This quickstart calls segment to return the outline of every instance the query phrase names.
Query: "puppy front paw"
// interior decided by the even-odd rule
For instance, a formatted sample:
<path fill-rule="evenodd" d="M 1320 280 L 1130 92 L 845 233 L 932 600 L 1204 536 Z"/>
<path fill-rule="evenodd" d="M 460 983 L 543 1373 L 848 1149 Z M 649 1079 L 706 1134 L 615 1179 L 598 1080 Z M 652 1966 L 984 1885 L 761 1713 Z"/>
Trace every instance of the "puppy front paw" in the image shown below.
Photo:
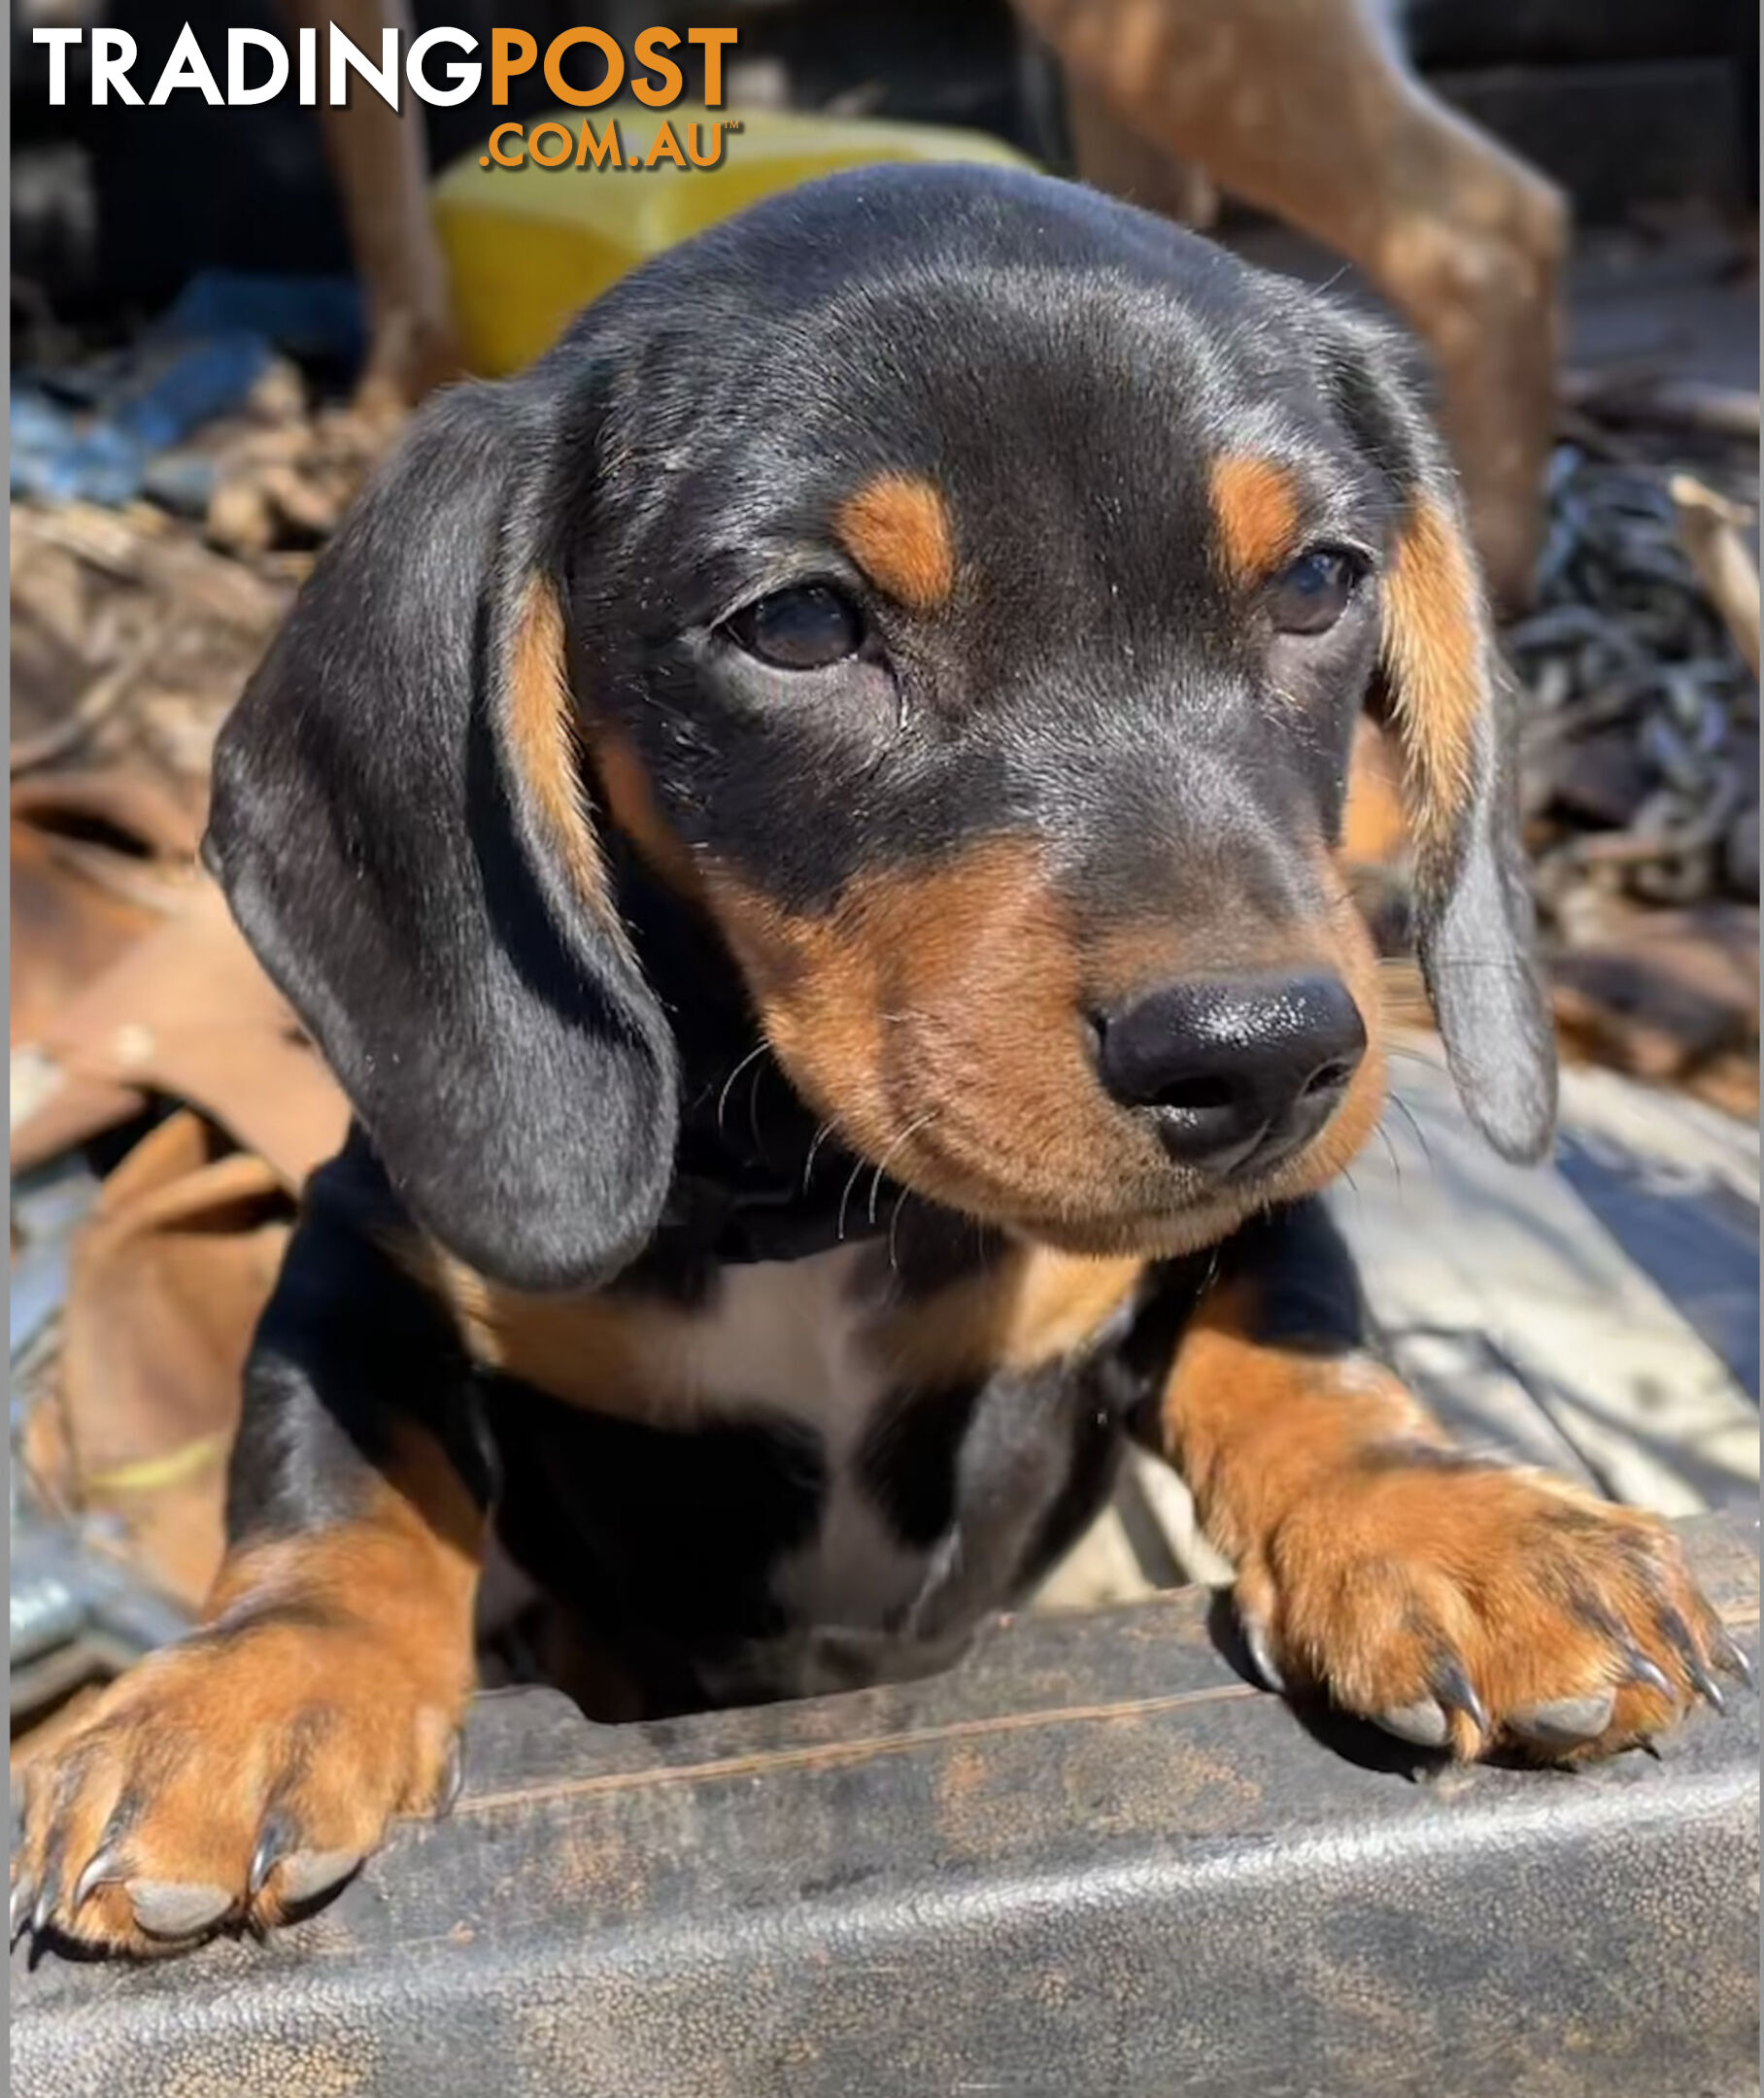
<path fill-rule="evenodd" d="M 458 1728 L 464 1700 L 409 1672 L 366 1625 L 295 1605 L 248 1613 L 149 1657 L 108 1689 L 87 1722 L 56 1748 L 23 1767 L 22 1828 L 12 1865 L 11 1931 L 106 1952 L 155 1953 L 183 1949 L 226 1927 L 271 1927 L 306 1912 L 342 1884 L 384 1839 L 392 1816 L 446 1808 L 458 1781 Z"/>
<path fill-rule="evenodd" d="M 1448 1448 L 1399 1441 L 1373 1446 L 1297 1504 L 1241 1565 L 1237 1600 L 1248 1645 L 1274 1686 L 1310 1689 L 1419 1747 L 1464 1759 L 1499 1753 L 1545 1763 L 1585 1762 L 1647 1741 L 1674 1725 L 1698 1699 L 1722 1709 L 1721 1674 L 1749 1679 L 1749 1665 L 1694 1584 L 1674 1533 L 1652 1514 L 1610 1505 L 1544 1475 L 1489 1465 Z"/>

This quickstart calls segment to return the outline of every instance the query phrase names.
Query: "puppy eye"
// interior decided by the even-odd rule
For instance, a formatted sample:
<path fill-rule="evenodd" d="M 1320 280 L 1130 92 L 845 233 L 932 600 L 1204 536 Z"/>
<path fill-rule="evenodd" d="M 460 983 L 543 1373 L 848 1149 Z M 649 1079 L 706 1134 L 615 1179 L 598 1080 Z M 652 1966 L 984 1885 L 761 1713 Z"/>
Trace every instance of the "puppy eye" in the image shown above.
<path fill-rule="evenodd" d="M 1329 630 L 1340 620 L 1364 572 L 1364 564 L 1356 556 L 1339 549 L 1313 549 L 1298 557 L 1269 584 L 1266 602 L 1276 631 L 1312 636 Z"/>
<path fill-rule="evenodd" d="M 726 623 L 727 630 L 741 649 L 774 666 L 796 671 L 823 668 L 856 655 L 864 637 L 864 624 L 858 609 L 835 589 L 822 584 L 782 590 L 732 615 Z"/>

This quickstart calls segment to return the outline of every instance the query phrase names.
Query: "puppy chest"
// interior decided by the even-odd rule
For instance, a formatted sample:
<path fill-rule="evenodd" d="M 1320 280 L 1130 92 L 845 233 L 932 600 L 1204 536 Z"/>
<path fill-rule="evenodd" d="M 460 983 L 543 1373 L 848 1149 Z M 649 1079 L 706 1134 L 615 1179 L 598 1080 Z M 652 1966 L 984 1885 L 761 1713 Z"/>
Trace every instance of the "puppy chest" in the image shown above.
<path fill-rule="evenodd" d="M 905 1611 L 923 1579 L 928 1542 L 899 1522 L 869 1460 L 895 1396 L 874 1337 L 877 1305 L 860 1286 L 861 1248 L 840 1248 L 805 1261 L 726 1268 L 712 1304 L 694 1322 L 678 1368 L 699 1416 L 713 1420 L 770 1419 L 792 1425 L 814 1452 L 819 1491 L 808 1534 L 780 1541 L 770 1568 L 769 1589 L 789 1623 L 880 1629 Z"/>
<path fill-rule="evenodd" d="M 822 1625 L 877 1630 L 902 1616 L 923 1581 L 932 1538 L 924 1521 L 907 1519 L 874 1455 L 895 1398 L 875 1335 L 879 1306 L 860 1286 L 857 1249 L 843 1248 L 800 1262 L 729 1266 L 691 1306 L 635 1292 L 539 1309 L 549 1325 L 541 1332 L 526 1305 L 481 1300 L 468 1336 L 488 1371 L 486 1420 L 501 1450 L 500 1525 L 511 1552 L 543 1586 L 588 1620 L 708 1657 Z M 938 1453 L 915 1451 L 915 1461 L 938 1472 Z M 954 1455 L 943 1452 L 939 1472 L 950 1478 Z"/>

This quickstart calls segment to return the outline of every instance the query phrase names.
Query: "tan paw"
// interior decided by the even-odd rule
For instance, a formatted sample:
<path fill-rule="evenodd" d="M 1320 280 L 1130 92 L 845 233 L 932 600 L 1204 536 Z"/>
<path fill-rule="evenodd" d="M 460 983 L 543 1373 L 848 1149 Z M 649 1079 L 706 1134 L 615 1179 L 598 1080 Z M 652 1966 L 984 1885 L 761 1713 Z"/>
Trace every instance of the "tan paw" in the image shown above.
<path fill-rule="evenodd" d="M 383 1840 L 392 1816 L 447 1807 L 458 1782 L 458 1729 L 464 1691 L 438 1690 L 432 1670 L 413 1671 L 368 1627 L 303 1605 L 250 1610 L 147 1659 L 111 1687 L 81 1730 L 22 1771 L 22 1833 L 13 1859 L 11 1916 L 14 1942 L 22 1930 L 108 1951 L 143 1953 L 181 1949 L 224 1927 L 267 1928 L 306 1911 L 345 1881 Z"/>
<path fill-rule="evenodd" d="M 1419 1747 L 1467 1759 L 1500 1752 L 1551 1763 L 1586 1761 L 1648 1740 L 1672 1726 L 1698 1698 L 1721 1709 L 1720 1673 L 1749 1678 L 1749 1666 L 1694 1585 L 1671 1529 L 1650 1514 L 1607 1504 L 1545 1475 L 1499 1467 L 1431 1443 L 1398 1440 L 1367 1450 L 1295 1506 L 1241 1567 L 1237 1598 L 1249 1647 L 1273 1686 L 1310 1689 Z"/>

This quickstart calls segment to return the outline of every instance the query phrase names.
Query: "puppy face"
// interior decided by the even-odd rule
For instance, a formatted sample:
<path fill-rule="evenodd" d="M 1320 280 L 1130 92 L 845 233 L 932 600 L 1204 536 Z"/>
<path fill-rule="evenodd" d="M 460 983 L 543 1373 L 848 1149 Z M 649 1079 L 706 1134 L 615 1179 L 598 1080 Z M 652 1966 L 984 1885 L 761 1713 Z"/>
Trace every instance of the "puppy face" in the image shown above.
<path fill-rule="evenodd" d="M 665 450 L 699 452 L 656 516 L 621 531 L 607 572 L 650 576 L 658 617 L 648 631 L 602 627 L 590 657 L 613 669 L 588 715 L 609 811 L 656 848 L 658 826 L 730 945 L 780 1063 L 858 1153 L 952 1206 L 1083 1249 L 1171 1249 L 1215 1235 L 1254 1206 L 1318 1184 L 1358 1145 L 1380 1104 L 1374 977 L 1367 940 L 1334 871 L 1350 736 L 1378 654 L 1380 581 L 1398 524 L 1391 499 L 1310 384 L 1291 384 L 1298 326 L 1209 316 L 1180 270 L 1150 288 L 1028 271 L 1006 287 L 904 282 L 825 314 L 801 370 L 772 375 L 763 408 L 693 447 L 649 417 L 626 472 L 654 487 Z M 1297 1147 L 1219 1172 L 1168 1148 L 1159 1114 L 1110 1094 L 1099 1044 L 1111 1020 L 1170 986 L 1335 978 L 1357 1009 L 1367 1049 L 1327 1117 Z M 911 346 L 912 388 L 865 346 Z M 831 396 L 810 391 L 813 365 L 851 373 Z M 711 419 L 683 399 L 681 424 Z"/>
<path fill-rule="evenodd" d="M 547 1276 L 572 1279 L 642 1235 L 673 1143 L 665 1031 L 616 917 L 602 849 L 616 826 L 679 902 L 715 924 L 782 1068 L 855 1152 L 933 1200 L 1077 1250 L 1181 1250 L 1329 1177 L 1371 1130 L 1382 1089 L 1373 955 L 1335 866 L 1353 725 L 1363 704 L 1382 705 L 1402 740 L 1421 863 L 1425 958 L 1466 1097 L 1504 1149 L 1534 1150 L 1548 1130 L 1548 1064 L 1501 786 L 1501 728 L 1475 577 L 1435 444 L 1373 337 L 1311 300 L 1155 221 L 1066 186 L 953 168 L 845 177 L 764 206 L 627 280 L 523 381 L 444 403 L 326 559 L 301 637 L 242 706 L 218 775 L 217 855 L 248 930 L 363 1068 L 356 1105 L 391 1153 L 387 971 L 349 990 L 280 903 L 265 918 L 267 801 L 288 798 L 287 769 L 263 766 L 271 684 L 338 736 L 407 733 L 421 790 L 370 816 L 358 782 L 300 776 L 305 802 L 356 807 L 350 848 L 374 878 L 353 941 L 429 942 L 427 964 L 398 960 L 409 995 L 444 1002 L 519 1101 L 428 1060 L 439 1094 L 492 1134 L 500 1180 L 488 1209 L 492 1272 L 536 1215 L 516 1153 L 598 1112 L 604 1121 L 593 1234 L 551 1222 Z M 323 573 L 406 594 L 398 648 Z M 438 1229 L 460 1207 L 459 1172 L 420 1164 L 404 1179 Z M 470 579 L 421 572 L 424 519 L 460 550 Z M 416 921 L 413 885 L 471 919 L 464 931 Z M 471 582 L 473 618 L 424 614 L 448 582 Z"/>

